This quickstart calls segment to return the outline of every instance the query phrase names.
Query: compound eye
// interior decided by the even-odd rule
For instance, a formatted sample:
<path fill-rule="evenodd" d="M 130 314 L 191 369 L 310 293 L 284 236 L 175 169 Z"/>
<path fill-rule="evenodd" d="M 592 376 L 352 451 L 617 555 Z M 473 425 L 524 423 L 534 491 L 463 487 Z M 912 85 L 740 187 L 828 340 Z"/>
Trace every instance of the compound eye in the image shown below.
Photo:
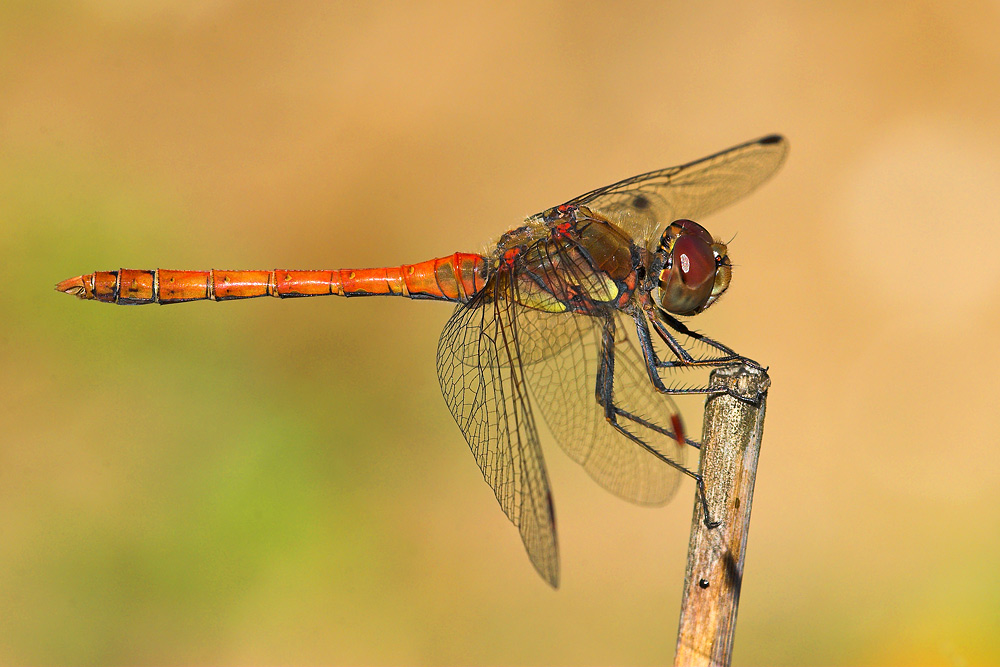
<path fill-rule="evenodd" d="M 671 224 L 675 229 L 676 236 L 693 236 L 699 238 L 709 244 L 713 242 L 711 235 L 703 226 L 698 223 L 688 219 L 678 219 Z"/>
<path fill-rule="evenodd" d="M 663 309 L 674 314 L 683 315 L 696 313 L 705 308 L 712 293 L 716 277 L 717 265 L 710 238 L 706 241 L 700 234 L 683 234 L 674 241 L 670 254 L 670 261 L 660 276 L 660 304 Z"/>
<path fill-rule="evenodd" d="M 690 236 L 681 236 L 675 243 L 672 254 L 675 262 L 680 270 L 680 274 L 685 285 L 695 289 L 706 283 L 710 283 L 714 278 L 716 266 L 715 259 L 710 246 L 701 239 Z"/>

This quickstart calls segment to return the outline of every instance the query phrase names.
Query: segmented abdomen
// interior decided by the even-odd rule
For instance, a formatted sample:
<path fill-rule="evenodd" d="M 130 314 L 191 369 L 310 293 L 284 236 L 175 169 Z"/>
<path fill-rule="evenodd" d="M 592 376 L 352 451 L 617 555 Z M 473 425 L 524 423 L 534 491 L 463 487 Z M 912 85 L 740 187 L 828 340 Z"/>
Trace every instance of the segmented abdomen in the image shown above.
<path fill-rule="evenodd" d="M 200 300 L 225 300 L 271 296 L 282 298 L 329 295 L 352 296 L 398 296 L 460 302 L 466 302 L 485 285 L 487 264 L 483 257 L 475 254 L 457 253 L 411 265 L 378 268 L 304 271 L 300 270 L 235 270 L 181 271 L 160 269 L 148 270 L 125 269 L 97 272 L 65 280 L 57 285 L 57 289 L 83 298 L 124 305 L 163 304 Z"/>

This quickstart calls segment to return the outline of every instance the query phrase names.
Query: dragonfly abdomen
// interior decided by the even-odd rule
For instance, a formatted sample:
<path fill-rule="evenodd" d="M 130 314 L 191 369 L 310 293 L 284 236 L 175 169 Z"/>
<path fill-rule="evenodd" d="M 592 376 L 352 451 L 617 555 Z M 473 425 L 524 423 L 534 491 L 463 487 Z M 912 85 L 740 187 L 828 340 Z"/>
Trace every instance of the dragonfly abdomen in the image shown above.
<path fill-rule="evenodd" d="M 410 298 L 466 302 L 485 285 L 486 261 L 481 255 L 462 253 L 455 254 L 411 265 L 363 269 L 317 270 L 219 270 L 195 271 L 121 269 L 117 271 L 100 271 L 59 282 L 55 289 L 86 299 L 123 305 L 162 304 L 201 300 L 221 301 L 268 296 L 283 298 L 330 295 L 349 296 L 402 296 Z"/>

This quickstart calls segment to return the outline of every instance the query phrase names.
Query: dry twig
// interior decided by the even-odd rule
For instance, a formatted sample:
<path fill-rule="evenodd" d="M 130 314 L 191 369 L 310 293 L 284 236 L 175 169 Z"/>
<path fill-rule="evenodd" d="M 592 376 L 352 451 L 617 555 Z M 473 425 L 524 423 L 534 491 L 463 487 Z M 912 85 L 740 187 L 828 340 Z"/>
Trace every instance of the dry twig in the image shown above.
<path fill-rule="evenodd" d="M 716 369 L 711 376 L 711 387 L 728 392 L 712 396 L 706 402 L 702 450 L 699 471 L 703 478 L 710 518 L 719 525 L 708 527 L 700 500 L 695 503 L 674 665 L 730 665 L 752 501 L 752 496 L 764 421 L 766 392 L 770 382 L 766 372 L 750 364 L 742 363 Z"/>

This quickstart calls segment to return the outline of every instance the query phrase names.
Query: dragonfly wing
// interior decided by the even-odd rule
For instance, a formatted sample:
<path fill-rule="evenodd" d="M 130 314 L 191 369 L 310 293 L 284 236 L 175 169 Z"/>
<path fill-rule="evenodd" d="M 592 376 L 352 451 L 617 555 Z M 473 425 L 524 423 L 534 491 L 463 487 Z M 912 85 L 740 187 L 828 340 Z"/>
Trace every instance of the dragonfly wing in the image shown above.
<path fill-rule="evenodd" d="M 538 331 L 573 342 L 525 368 L 534 399 L 555 438 L 570 457 L 581 465 L 598 484 L 621 498 L 637 504 L 660 505 L 671 499 L 678 485 L 680 473 L 612 428 L 607 422 L 604 409 L 597 401 L 596 390 L 600 351 L 602 321 L 598 318 L 580 314 L 525 311 L 520 316 L 523 339 L 533 339 Z M 641 352 L 637 345 L 634 322 L 629 318 L 616 314 L 613 399 L 616 406 L 650 424 L 660 426 L 660 432 L 638 422 L 619 417 L 620 424 L 676 463 L 683 465 L 685 451 L 668 432 L 677 409 L 670 397 L 656 391 L 649 380 Z"/>
<path fill-rule="evenodd" d="M 697 220 L 747 195 L 774 174 L 785 159 L 788 149 L 788 140 L 778 135 L 770 135 L 731 148 L 687 164 L 642 174 L 590 192 L 570 200 L 567 205 L 584 206 L 621 227 L 641 243 L 654 241 L 663 225 L 677 219 L 686 218 Z"/>
<path fill-rule="evenodd" d="M 585 252 L 578 236 L 569 237 L 549 235 L 530 244 L 518 256 L 511 273 L 517 303 L 527 306 L 521 310 L 520 318 L 530 318 L 530 335 L 520 336 L 520 359 L 526 367 L 560 353 L 566 347 L 579 344 L 576 340 L 585 333 L 589 333 L 589 326 L 566 325 L 572 321 L 571 303 L 574 296 L 602 302 L 612 301 L 619 295 L 618 286 L 605 272 L 593 269 L 594 258 Z M 623 244 L 623 255 L 613 259 L 631 266 L 630 248 Z"/>
<path fill-rule="evenodd" d="M 557 314 L 545 313 L 553 317 L 540 318 L 545 321 L 534 321 L 530 323 L 530 338 L 527 334 L 520 337 L 521 363 L 526 369 L 563 352 L 565 348 L 579 344 L 577 339 L 587 331 L 565 326 L 564 322 L 565 314 Z M 523 309 L 521 315 L 539 312 Z M 521 328 L 525 328 L 525 324 L 520 324 Z"/>
<path fill-rule="evenodd" d="M 437 356 L 438 377 L 445 400 L 464 435 L 486 480 L 492 488 L 505 514 L 518 528 L 532 564 L 549 584 L 558 588 L 559 578 L 558 552 L 551 494 L 520 358 L 518 320 L 522 310 L 503 289 L 505 273 L 494 279 L 494 289 L 484 289 L 468 304 L 460 305 L 446 324 L 439 341 Z"/>

